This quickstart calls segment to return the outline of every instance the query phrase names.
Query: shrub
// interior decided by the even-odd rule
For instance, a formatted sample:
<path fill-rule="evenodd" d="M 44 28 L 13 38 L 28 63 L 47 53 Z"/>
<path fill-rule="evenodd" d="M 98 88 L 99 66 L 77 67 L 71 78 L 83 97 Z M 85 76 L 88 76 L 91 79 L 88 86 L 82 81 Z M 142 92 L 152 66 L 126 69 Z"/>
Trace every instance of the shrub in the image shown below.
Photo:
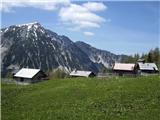
<path fill-rule="evenodd" d="M 50 79 L 60 78 L 64 78 L 68 76 L 68 75 L 64 70 L 60 69 L 57 69 L 51 72 L 50 73 L 49 75 Z"/>

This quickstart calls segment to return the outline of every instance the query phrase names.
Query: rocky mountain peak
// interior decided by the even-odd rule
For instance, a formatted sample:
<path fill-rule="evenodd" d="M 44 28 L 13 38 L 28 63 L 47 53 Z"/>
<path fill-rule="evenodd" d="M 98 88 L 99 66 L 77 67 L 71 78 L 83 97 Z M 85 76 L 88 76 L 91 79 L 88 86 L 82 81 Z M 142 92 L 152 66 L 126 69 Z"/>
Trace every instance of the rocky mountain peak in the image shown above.
<path fill-rule="evenodd" d="M 27 26 L 31 26 L 29 27 L 34 26 L 40 26 L 42 25 L 38 22 L 37 21 L 33 22 L 24 24 L 16 25 L 16 26 L 20 27 Z"/>

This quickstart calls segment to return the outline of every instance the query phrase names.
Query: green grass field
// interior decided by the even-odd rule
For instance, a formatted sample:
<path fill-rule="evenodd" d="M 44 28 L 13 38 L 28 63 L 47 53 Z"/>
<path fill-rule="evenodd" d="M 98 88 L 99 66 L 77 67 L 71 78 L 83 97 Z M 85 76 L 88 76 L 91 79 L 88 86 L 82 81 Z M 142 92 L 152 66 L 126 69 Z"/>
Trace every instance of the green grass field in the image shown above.
<path fill-rule="evenodd" d="M 1 90 L 1 98 L 2 102 L 1 107 L 1 116 L 2 120 L 160 120 L 160 76 L 151 76 L 149 77 L 127 78 L 107 78 L 103 79 L 93 78 L 74 78 L 51 80 L 44 82 L 39 83 L 26 86 L 19 85 L 7 84 L 2 83 Z"/>

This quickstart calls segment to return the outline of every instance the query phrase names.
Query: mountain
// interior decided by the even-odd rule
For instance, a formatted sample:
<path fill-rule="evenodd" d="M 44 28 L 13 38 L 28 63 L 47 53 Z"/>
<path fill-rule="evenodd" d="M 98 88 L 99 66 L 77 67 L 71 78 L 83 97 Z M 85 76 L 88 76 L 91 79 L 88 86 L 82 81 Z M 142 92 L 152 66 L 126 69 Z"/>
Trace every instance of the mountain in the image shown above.
<path fill-rule="evenodd" d="M 113 53 L 103 50 L 98 49 L 91 46 L 90 45 L 80 41 L 78 41 L 74 44 L 78 45 L 76 46 L 79 47 L 83 52 L 87 54 L 91 61 L 95 63 L 99 63 L 103 64 L 106 68 L 111 68 L 115 62 L 120 62 L 121 60 L 121 56 L 113 54 Z"/>
<path fill-rule="evenodd" d="M 9 69 L 13 67 L 18 68 L 26 67 L 33 68 L 39 68 L 45 71 L 50 70 L 52 70 L 58 68 L 62 68 L 66 71 L 69 72 L 74 69 L 85 70 L 91 70 L 95 72 L 98 72 L 103 66 L 109 67 L 116 61 L 118 61 L 120 57 L 116 55 L 106 51 L 101 50 L 94 48 L 87 44 L 81 42 L 77 42 L 75 43 L 68 38 L 68 37 L 63 35 L 59 35 L 56 33 L 44 28 L 42 25 L 37 22 L 33 22 L 35 23 L 31 23 L 19 25 L 14 25 L 4 28 L 1 29 L 1 69 L 2 75 L 7 73 Z"/>

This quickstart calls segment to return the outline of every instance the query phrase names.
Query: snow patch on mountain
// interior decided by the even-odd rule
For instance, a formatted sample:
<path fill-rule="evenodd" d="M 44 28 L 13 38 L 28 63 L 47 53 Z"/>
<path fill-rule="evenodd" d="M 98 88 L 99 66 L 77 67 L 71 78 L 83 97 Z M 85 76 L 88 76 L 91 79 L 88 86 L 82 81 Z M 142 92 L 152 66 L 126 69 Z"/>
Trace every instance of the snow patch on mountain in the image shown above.
<path fill-rule="evenodd" d="M 35 21 L 36 22 L 33 22 L 25 24 L 16 25 L 14 26 L 20 27 L 25 26 L 32 27 L 30 26 L 35 25 L 39 24 L 39 23 Z"/>

